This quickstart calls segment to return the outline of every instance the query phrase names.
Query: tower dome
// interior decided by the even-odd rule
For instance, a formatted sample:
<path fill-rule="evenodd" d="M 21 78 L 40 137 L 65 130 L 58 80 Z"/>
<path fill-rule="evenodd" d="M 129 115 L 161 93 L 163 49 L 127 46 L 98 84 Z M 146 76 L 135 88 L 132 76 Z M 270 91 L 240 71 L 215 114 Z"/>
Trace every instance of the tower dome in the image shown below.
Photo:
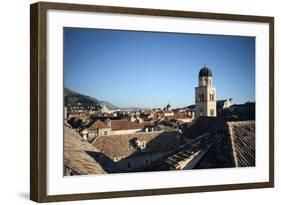
<path fill-rule="evenodd" d="M 169 104 L 165 107 L 170 108 L 171 108 L 171 105 L 168 103 Z"/>
<path fill-rule="evenodd" d="M 207 68 L 209 67 L 204 66 L 199 72 L 199 78 L 204 76 L 207 77 L 212 77 L 212 73 L 211 69 Z"/>
<path fill-rule="evenodd" d="M 171 110 L 171 106 L 169 102 L 168 105 L 163 109 L 166 110 L 170 111 Z"/>

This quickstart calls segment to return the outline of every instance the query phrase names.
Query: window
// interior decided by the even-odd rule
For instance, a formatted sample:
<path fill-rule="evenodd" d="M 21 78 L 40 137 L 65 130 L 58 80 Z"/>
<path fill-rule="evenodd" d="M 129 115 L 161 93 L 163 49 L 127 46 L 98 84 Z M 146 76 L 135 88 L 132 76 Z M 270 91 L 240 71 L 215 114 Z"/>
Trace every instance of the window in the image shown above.
<path fill-rule="evenodd" d="M 107 131 L 104 131 L 104 135 L 107 135 Z"/>
<path fill-rule="evenodd" d="M 214 109 L 211 109 L 210 111 L 210 115 L 213 116 L 214 116 Z"/>
<path fill-rule="evenodd" d="M 201 116 L 203 116 L 203 111 L 204 110 L 200 109 L 199 114 Z"/>
<path fill-rule="evenodd" d="M 132 168 L 131 167 L 131 163 L 129 161 L 128 163 L 128 169 Z"/>
<path fill-rule="evenodd" d="M 214 94 L 209 94 L 209 97 L 210 101 L 214 101 Z"/>
<path fill-rule="evenodd" d="M 199 101 L 202 102 L 204 101 L 204 95 L 205 94 L 201 93 L 199 95 Z"/>

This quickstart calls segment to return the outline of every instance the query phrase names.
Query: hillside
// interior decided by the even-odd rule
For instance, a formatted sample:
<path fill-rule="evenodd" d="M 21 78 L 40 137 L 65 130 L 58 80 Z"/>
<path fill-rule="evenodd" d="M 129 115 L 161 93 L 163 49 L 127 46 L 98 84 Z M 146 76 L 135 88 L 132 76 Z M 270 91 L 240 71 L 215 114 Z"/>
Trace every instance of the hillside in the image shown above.
<path fill-rule="evenodd" d="M 78 93 L 67 88 L 64 88 L 64 102 L 65 106 L 80 106 L 87 107 L 92 106 L 99 110 L 101 106 L 98 100 L 92 97 Z"/>
<path fill-rule="evenodd" d="M 64 105 L 67 106 L 75 106 L 90 107 L 94 107 L 94 109 L 99 110 L 100 110 L 102 105 L 106 106 L 108 110 L 117 109 L 117 107 L 108 102 L 104 101 L 100 101 L 97 99 L 93 97 L 82 94 L 74 91 L 68 88 L 64 88 Z"/>
<path fill-rule="evenodd" d="M 97 110 L 101 110 L 101 106 L 105 106 L 108 110 L 118 110 L 116 109 L 125 110 L 129 110 L 138 111 L 142 109 L 150 110 L 152 108 L 133 107 L 120 108 L 107 101 L 105 101 L 99 100 L 91 96 L 85 95 L 77 92 L 65 87 L 64 90 L 64 105 L 68 107 L 71 106 L 93 107 Z"/>
<path fill-rule="evenodd" d="M 99 101 L 101 105 L 107 106 L 106 107 L 110 110 L 114 110 L 118 109 L 118 107 L 106 101 Z"/>

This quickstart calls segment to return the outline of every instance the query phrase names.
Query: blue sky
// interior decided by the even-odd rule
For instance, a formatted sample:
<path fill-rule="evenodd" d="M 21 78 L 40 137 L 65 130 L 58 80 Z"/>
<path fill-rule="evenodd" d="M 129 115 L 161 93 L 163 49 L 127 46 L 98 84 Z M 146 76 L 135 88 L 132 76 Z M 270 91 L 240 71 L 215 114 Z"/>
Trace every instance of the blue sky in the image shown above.
<path fill-rule="evenodd" d="M 174 107 L 183 107 L 194 103 L 195 88 L 198 84 L 198 73 L 204 64 L 212 70 L 213 76 L 213 84 L 217 90 L 217 99 L 233 98 L 236 103 L 243 103 L 247 101 L 255 101 L 255 37 L 249 37 L 184 34 L 130 31 L 124 31 L 76 28 L 64 28 L 64 86 L 81 93 L 92 96 L 98 99 L 107 101 L 119 107 L 126 107 L 135 106 L 152 108 L 166 106 L 168 102 Z"/>

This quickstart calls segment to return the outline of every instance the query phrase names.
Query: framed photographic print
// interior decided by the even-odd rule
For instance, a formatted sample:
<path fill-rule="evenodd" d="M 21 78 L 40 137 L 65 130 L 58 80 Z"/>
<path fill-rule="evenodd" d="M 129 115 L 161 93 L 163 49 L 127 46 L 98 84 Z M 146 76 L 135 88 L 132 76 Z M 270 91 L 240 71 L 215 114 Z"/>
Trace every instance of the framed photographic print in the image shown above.
<path fill-rule="evenodd" d="M 30 183 L 31 201 L 44 202 L 184 193 L 274 187 L 274 17 L 179 11 L 40 2 L 31 5 L 30 31 L 31 95 L 30 105 L 31 113 Z"/>

